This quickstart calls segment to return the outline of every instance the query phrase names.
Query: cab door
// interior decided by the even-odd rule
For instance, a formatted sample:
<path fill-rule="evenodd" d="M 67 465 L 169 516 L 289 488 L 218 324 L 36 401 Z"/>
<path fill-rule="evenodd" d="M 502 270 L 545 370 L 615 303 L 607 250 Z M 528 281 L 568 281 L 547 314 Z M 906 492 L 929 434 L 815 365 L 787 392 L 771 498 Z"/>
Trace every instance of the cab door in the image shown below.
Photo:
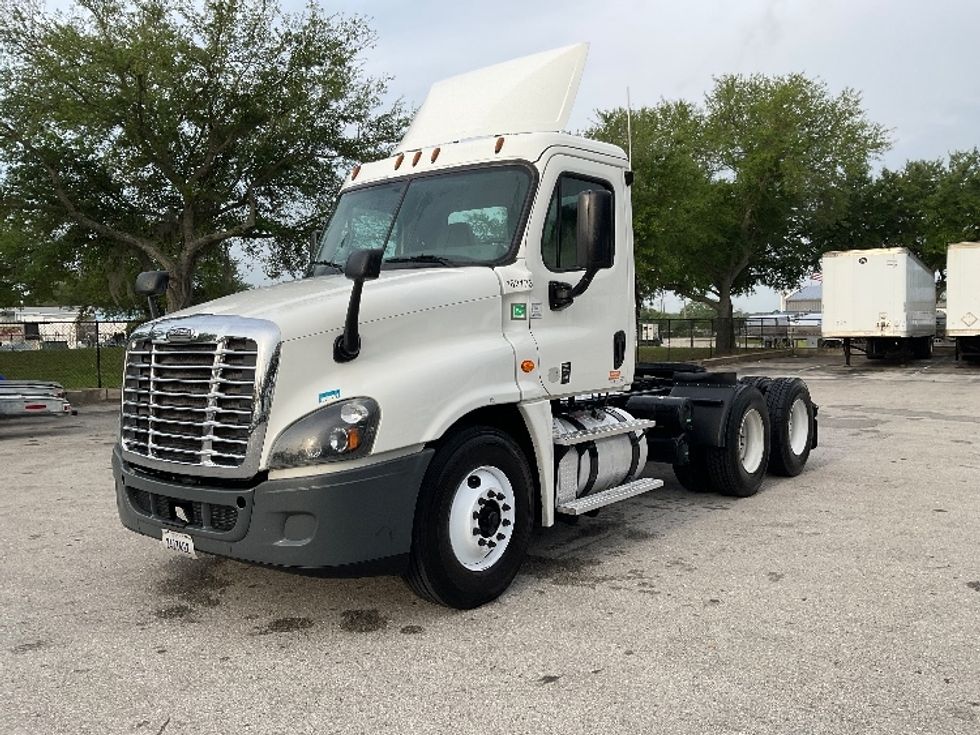
<path fill-rule="evenodd" d="M 538 347 L 541 380 L 548 394 L 555 397 L 622 388 L 633 376 L 635 339 L 633 263 L 627 241 L 629 217 L 628 201 L 624 200 L 624 171 L 622 167 L 566 154 L 556 154 L 547 162 L 529 225 L 525 262 L 534 275 L 528 308 L 529 327 Z M 587 290 L 565 308 L 558 308 L 549 301 L 549 283 L 554 282 L 576 285 L 586 273 L 576 240 L 579 193 L 591 189 L 604 189 L 613 194 L 612 236 L 615 248 L 612 266 L 598 271 Z"/>

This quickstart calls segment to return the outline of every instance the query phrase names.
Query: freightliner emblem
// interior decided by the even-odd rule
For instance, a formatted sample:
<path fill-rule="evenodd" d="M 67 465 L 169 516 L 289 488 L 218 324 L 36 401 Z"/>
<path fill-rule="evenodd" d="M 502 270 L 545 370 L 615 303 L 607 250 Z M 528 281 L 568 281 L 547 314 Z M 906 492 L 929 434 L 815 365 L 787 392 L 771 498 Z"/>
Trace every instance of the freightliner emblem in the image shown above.
<path fill-rule="evenodd" d="M 187 327 L 175 327 L 170 329 L 166 333 L 166 339 L 169 341 L 186 341 L 194 339 L 197 335 L 196 331 Z"/>

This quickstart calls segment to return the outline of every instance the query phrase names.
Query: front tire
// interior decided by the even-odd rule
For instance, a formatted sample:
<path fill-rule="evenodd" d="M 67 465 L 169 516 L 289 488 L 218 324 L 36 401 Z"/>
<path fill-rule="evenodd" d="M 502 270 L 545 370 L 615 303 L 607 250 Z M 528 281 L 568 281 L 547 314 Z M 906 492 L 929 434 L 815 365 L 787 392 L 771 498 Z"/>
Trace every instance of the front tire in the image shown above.
<path fill-rule="evenodd" d="M 459 609 L 471 609 L 497 598 L 511 583 L 523 562 L 530 539 L 532 522 L 531 505 L 532 480 L 528 463 L 521 449 L 510 436 L 492 427 L 479 426 L 464 429 L 438 449 L 425 476 L 415 516 L 410 564 L 405 579 L 415 594 L 436 603 Z"/>

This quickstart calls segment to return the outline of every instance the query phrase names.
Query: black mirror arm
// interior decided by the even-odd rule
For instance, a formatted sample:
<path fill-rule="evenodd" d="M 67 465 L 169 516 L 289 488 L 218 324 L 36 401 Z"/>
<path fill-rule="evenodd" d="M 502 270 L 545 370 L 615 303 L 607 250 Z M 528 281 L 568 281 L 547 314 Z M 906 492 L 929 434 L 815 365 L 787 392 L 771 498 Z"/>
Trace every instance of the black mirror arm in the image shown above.
<path fill-rule="evenodd" d="M 155 320 L 160 316 L 159 309 L 154 296 L 148 296 L 147 301 L 151 320 Z"/>
<path fill-rule="evenodd" d="M 334 358 L 336 362 L 348 362 L 354 360 L 359 355 L 361 342 L 358 329 L 359 311 L 364 280 L 362 277 L 354 281 L 347 312 L 344 332 L 336 338 L 334 345 Z"/>
<path fill-rule="evenodd" d="M 549 282 L 549 305 L 552 311 L 559 311 L 565 309 L 573 303 L 574 299 L 583 294 L 589 287 L 598 270 L 589 268 L 575 286 L 565 282 L 561 282 L 553 281 Z"/>

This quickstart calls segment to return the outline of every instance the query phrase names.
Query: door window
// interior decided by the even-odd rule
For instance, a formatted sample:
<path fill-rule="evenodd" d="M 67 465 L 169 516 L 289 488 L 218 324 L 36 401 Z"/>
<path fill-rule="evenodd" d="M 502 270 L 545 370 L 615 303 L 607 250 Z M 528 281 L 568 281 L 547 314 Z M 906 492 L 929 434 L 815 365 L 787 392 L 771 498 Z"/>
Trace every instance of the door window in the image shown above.
<path fill-rule="evenodd" d="M 565 174 L 559 178 L 547 212 L 542 240 L 542 254 L 544 263 L 549 270 L 558 272 L 584 270 L 584 254 L 580 257 L 577 245 L 577 225 L 578 195 L 584 191 L 602 189 L 612 192 L 611 186 L 604 182 Z"/>

